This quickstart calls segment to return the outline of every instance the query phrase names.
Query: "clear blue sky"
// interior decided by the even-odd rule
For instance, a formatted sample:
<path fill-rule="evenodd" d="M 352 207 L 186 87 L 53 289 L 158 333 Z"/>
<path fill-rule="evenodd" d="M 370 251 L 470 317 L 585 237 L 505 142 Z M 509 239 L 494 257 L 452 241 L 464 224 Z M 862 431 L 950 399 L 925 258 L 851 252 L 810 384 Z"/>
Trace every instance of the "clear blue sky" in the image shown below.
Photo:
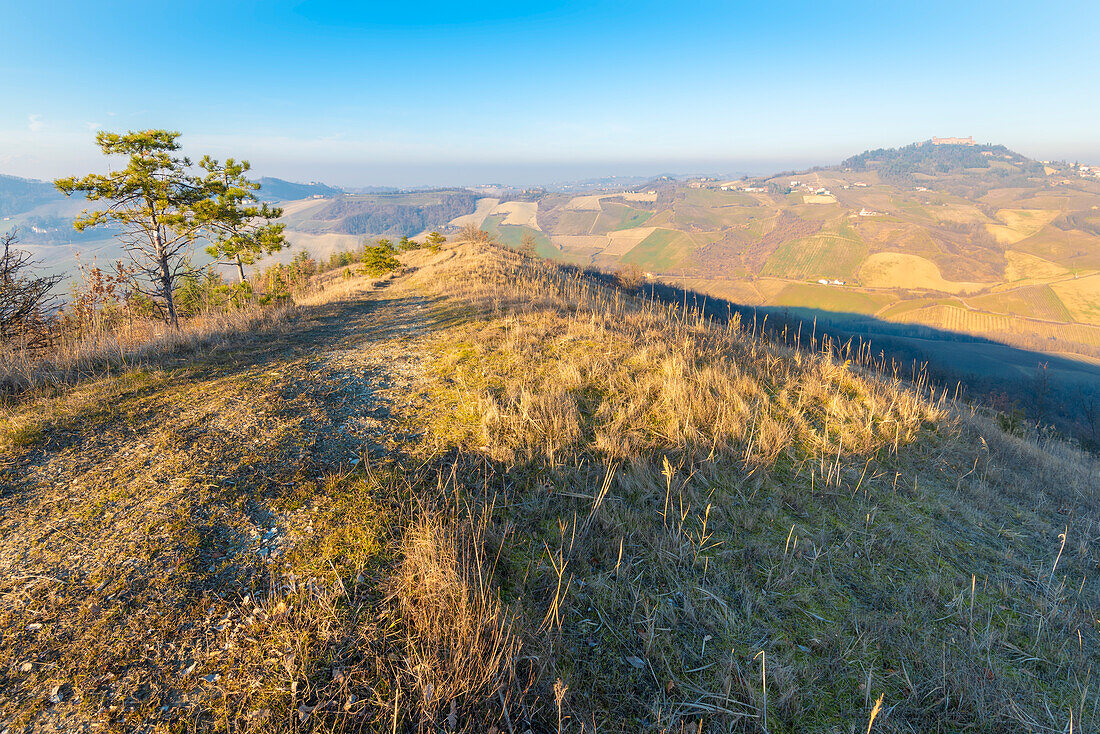
<path fill-rule="evenodd" d="M 44 178 L 100 166 L 91 131 L 165 127 L 182 131 L 186 152 L 248 157 L 259 173 L 346 185 L 466 183 L 496 179 L 513 183 L 604 174 L 765 171 L 782 166 L 833 162 L 867 148 L 904 144 L 936 135 L 971 135 L 1039 158 L 1100 159 L 1100 2 L 897 2 L 691 2 L 391 2 L 377 5 L 326 0 L 243 2 L 0 2 L 0 172 Z"/>

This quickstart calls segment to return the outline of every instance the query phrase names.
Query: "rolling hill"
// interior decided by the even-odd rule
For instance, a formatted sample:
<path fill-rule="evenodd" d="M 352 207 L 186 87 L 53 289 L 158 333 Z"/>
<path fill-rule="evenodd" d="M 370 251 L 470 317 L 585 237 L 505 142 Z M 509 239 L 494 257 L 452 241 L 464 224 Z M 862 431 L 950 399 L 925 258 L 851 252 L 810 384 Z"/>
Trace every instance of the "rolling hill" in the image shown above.
<path fill-rule="evenodd" d="M 0 720 L 13 731 L 468 732 L 1061 732 L 1094 730 L 1100 670 L 1098 464 L 1074 446 L 957 402 L 921 377 L 911 383 L 867 360 L 784 344 L 734 313 L 716 319 L 699 309 L 611 283 L 603 275 L 524 256 L 486 243 L 452 242 L 440 250 L 404 252 L 402 271 L 380 281 L 334 270 L 290 307 L 257 312 L 239 330 L 220 330 L 206 346 L 158 344 L 138 355 L 112 352 L 113 366 L 5 401 L 0 420 Z"/>
<path fill-rule="evenodd" d="M 834 167 L 753 180 L 672 180 L 668 176 L 628 190 L 610 189 L 577 195 L 550 193 L 461 199 L 465 209 L 449 223 L 452 231 L 469 224 L 483 227 L 503 243 L 517 247 L 529 234 L 540 255 L 560 261 L 612 270 L 634 266 L 658 280 L 682 285 L 748 306 L 804 311 L 807 316 L 842 322 L 852 315 L 994 340 L 1036 352 L 1100 361 L 1100 269 L 1100 177 L 1089 167 L 1031 160 L 1002 146 L 927 141 L 897 149 L 866 151 Z M 305 232 L 345 230 L 317 210 L 308 221 L 290 225 Z M 359 231 L 396 232 L 380 208 L 377 221 L 368 219 Z"/>
<path fill-rule="evenodd" d="M 258 195 L 263 201 L 276 202 L 305 199 L 315 197 L 331 197 L 344 193 L 340 189 L 329 186 L 322 183 L 312 182 L 308 184 L 296 183 L 272 177 L 262 177 L 257 181 L 261 186 Z"/>
<path fill-rule="evenodd" d="M 51 183 L 47 182 L 4 175 L 0 175 L 0 217 L 5 217 L 29 211 L 41 205 L 60 200 L 65 197 Z"/>

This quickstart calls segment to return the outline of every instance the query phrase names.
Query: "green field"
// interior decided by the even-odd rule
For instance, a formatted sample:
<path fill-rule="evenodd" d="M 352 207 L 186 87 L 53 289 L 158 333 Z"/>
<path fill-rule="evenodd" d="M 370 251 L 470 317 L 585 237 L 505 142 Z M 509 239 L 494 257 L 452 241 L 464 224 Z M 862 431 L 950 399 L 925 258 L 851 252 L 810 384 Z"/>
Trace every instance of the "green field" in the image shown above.
<path fill-rule="evenodd" d="M 653 216 L 653 212 L 638 209 L 623 204 L 613 203 L 604 203 L 602 210 L 591 229 L 592 234 L 605 234 L 609 232 L 642 226 Z"/>
<path fill-rule="evenodd" d="M 968 299 L 969 303 L 979 309 L 999 313 L 1046 320 L 1068 322 L 1074 320 L 1071 314 L 1059 297 L 1048 285 L 1037 285 L 1024 287 L 1001 293 L 995 293 Z"/>
<path fill-rule="evenodd" d="M 753 196 L 735 191 L 724 191 L 709 189 L 689 189 L 684 191 L 683 203 L 691 206 L 712 207 L 738 206 L 749 207 L 756 207 L 760 204 Z"/>
<path fill-rule="evenodd" d="M 850 227 L 843 224 L 837 232 L 822 232 L 806 238 L 782 243 L 768 259 L 761 271 L 761 275 L 797 279 L 810 278 L 849 279 L 853 278 L 861 262 L 868 254 L 868 248 L 856 232 Z"/>
<path fill-rule="evenodd" d="M 767 212 L 755 198 L 744 194 L 698 189 L 690 189 L 684 192 L 683 198 L 674 203 L 676 220 L 680 225 L 693 226 L 705 229 L 734 226 L 742 226 L 756 217 Z"/>
<path fill-rule="evenodd" d="M 681 265 L 685 259 L 697 245 L 684 233 L 672 230 L 658 229 L 627 253 L 621 260 L 626 263 L 632 263 L 649 270 L 660 272 L 672 270 Z"/>
<path fill-rule="evenodd" d="M 624 206 L 616 225 L 612 227 L 612 230 L 620 230 L 638 227 L 643 225 L 653 216 L 653 212 L 635 209 L 631 207 Z"/>
<path fill-rule="evenodd" d="M 542 232 L 523 226 L 501 224 L 505 215 L 492 215 L 484 221 L 481 228 L 495 238 L 498 243 L 514 249 L 519 249 L 523 247 L 523 237 L 527 234 L 534 235 L 537 254 L 541 257 L 560 260 L 562 256 L 561 251 L 551 243 L 550 239 Z"/>

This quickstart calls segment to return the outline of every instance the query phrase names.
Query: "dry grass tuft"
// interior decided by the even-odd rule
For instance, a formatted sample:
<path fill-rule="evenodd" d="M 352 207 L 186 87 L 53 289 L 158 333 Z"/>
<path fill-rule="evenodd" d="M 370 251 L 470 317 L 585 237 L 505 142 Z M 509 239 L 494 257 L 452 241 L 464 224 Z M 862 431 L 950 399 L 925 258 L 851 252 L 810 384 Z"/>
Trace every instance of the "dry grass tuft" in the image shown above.
<path fill-rule="evenodd" d="M 948 413 L 906 382 L 869 376 L 825 353 L 809 354 L 765 341 L 741 328 L 736 318 L 723 324 L 603 284 L 547 263 L 533 264 L 507 251 L 494 252 L 484 247 L 467 249 L 419 281 L 427 292 L 444 296 L 480 315 L 441 334 L 437 372 L 455 385 L 438 396 L 440 402 L 456 406 L 448 438 L 510 464 L 545 460 L 557 465 L 595 454 L 609 460 L 636 457 L 660 449 L 710 456 L 736 457 L 748 465 L 772 465 L 783 455 L 796 462 L 865 453 L 910 444 L 925 427 L 944 421 Z"/>
<path fill-rule="evenodd" d="M 459 716 L 464 723 L 463 730 L 485 731 L 487 708 L 496 708 L 497 698 L 507 712 L 506 701 L 517 687 L 515 664 L 521 646 L 510 619 L 492 589 L 492 560 L 484 557 L 484 526 L 426 515 L 406 530 L 402 543 L 403 559 L 390 584 L 390 598 L 395 602 L 403 628 L 405 689 L 411 692 L 421 722 L 447 722 L 448 730 L 454 730 Z"/>

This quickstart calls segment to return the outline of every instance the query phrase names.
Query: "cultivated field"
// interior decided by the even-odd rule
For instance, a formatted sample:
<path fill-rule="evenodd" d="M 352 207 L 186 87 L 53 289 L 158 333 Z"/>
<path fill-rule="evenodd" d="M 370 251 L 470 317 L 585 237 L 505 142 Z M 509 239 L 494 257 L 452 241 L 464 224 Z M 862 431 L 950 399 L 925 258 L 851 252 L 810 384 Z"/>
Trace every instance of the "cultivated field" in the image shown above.
<path fill-rule="evenodd" d="M 1050 286 L 1072 315 L 1075 320 L 1085 323 L 1100 325 L 1100 275 L 1093 274 L 1085 277 L 1061 279 Z"/>
<path fill-rule="evenodd" d="M 540 230 L 537 220 L 538 202 L 527 202 L 511 201 L 498 204 L 492 209 L 491 214 L 498 214 L 505 215 L 501 224 L 526 227 L 536 230 Z"/>
<path fill-rule="evenodd" d="M 685 233 L 664 229 L 655 229 L 622 257 L 623 262 L 636 264 L 647 270 L 658 272 L 670 271 L 681 265 L 695 248 L 695 242 Z"/>
<path fill-rule="evenodd" d="M 1057 279 L 1068 275 L 1070 271 L 1059 265 L 1029 254 L 1008 249 L 1005 253 L 1006 264 L 1005 273 L 1005 280 L 1009 282 L 1021 280 L 1040 279 Z"/>
<path fill-rule="evenodd" d="M 475 212 L 457 217 L 451 220 L 449 224 L 452 226 L 460 229 L 467 226 L 471 226 L 480 227 L 484 221 L 493 211 L 499 203 L 499 199 L 486 197 L 478 199 Z"/>
<path fill-rule="evenodd" d="M 999 338 L 1009 343 L 1017 343 L 1016 337 L 1034 337 L 1040 340 L 1055 340 L 1064 345 L 1082 344 L 1092 347 L 1100 346 L 1100 327 L 1084 324 L 1048 322 L 1025 319 L 1009 315 L 978 311 L 947 305 L 934 305 L 893 315 L 890 320 L 906 323 L 918 323 L 957 332 Z M 1060 348 L 1055 351 L 1064 351 Z"/>
<path fill-rule="evenodd" d="M 636 228 L 614 231 L 607 236 L 603 254 L 618 258 L 623 257 L 657 230 L 652 227 L 638 227 Z"/>
<path fill-rule="evenodd" d="M 870 255 L 859 268 L 858 276 L 861 283 L 869 287 L 892 289 L 933 290 L 949 293 L 960 294 L 979 291 L 991 285 L 986 283 L 948 281 L 943 278 L 938 267 L 931 261 L 919 256 L 893 252 L 881 252 Z"/>
<path fill-rule="evenodd" d="M 980 310 L 1035 319 L 1064 322 L 1074 321 L 1073 316 L 1049 285 L 1022 286 L 1021 288 L 969 298 L 966 303 Z"/>
<path fill-rule="evenodd" d="M 1052 221 L 1061 213 L 1057 210 L 1035 209 L 1001 209 L 996 212 L 996 217 L 1004 224 L 986 224 L 987 227 L 1000 243 L 1012 245 L 1035 234 Z"/>
<path fill-rule="evenodd" d="M 779 246 L 769 258 L 762 269 L 760 274 L 797 279 L 816 279 L 821 278 L 851 280 L 867 254 L 867 247 L 853 230 L 846 229 L 839 232 L 823 232 L 804 239 L 788 241 Z"/>
<path fill-rule="evenodd" d="M 891 301 L 890 296 L 882 294 L 871 294 L 849 288 L 814 284 L 794 283 L 785 287 L 769 300 L 768 305 L 799 307 L 857 314 L 874 314 Z"/>

